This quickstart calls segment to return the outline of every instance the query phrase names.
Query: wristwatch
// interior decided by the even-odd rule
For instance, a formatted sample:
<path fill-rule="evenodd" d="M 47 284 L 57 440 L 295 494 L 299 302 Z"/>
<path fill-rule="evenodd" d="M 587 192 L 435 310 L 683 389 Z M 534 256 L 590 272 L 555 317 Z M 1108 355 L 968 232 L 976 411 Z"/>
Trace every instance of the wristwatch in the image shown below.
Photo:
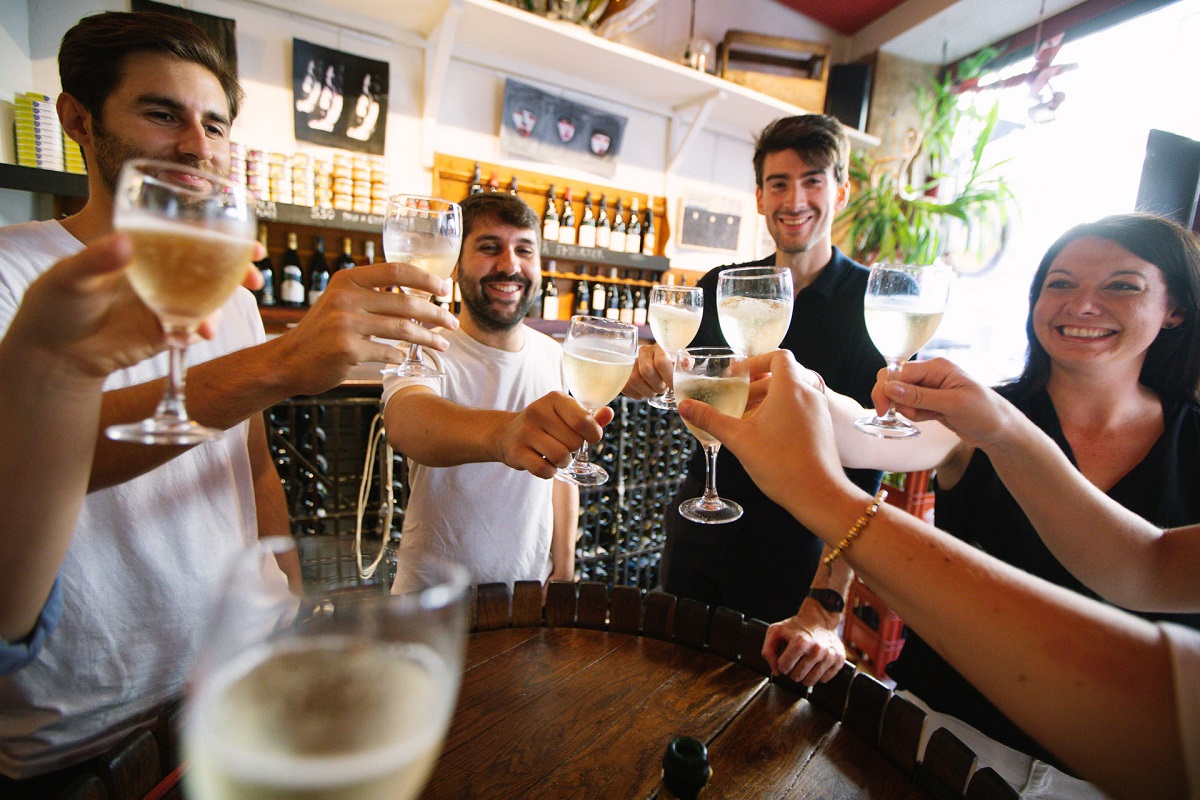
<path fill-rule="evenodd" d="M 807 597 L 817 600 L 824 609 L 832 613 L 842 613 L 845 607 L 845 602 L 842 596 L 836 590 L 825 588 L 814 588 L 809 590 Z"/>

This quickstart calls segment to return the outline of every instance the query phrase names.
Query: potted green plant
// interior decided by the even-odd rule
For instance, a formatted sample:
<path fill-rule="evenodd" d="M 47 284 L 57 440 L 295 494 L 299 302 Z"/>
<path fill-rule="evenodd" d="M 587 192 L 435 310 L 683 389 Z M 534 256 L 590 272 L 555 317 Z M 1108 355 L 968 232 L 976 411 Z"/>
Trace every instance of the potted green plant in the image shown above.
<path fill-rule="evenodd" d="M 1001 235 L 1014 197 L 996 166 L 984 162 L 985 150 L 995 130 L 998 117 L 998 104 L 993 103 L 989 111 L 979 112 L 973 104 L 962 103 L 955 86 L 979 75 L 1000 51 L 988 49 L 960 63 L 958 67 L 917 88 L 916 103 L 920 123 L 904 134 L 899 154 L 879 156 L 859 151 L 852 156 L 850 175 L 855 186 L 851 199 L 839 219 L 845 226 L 849 253 L 863 264 L 884 261 L 907 263 L 930 263 L 945 255 L 947 237 L 956 226 L 965 228 L 973 247 L 998 250 L 997 242 L 985 240 Z"/>

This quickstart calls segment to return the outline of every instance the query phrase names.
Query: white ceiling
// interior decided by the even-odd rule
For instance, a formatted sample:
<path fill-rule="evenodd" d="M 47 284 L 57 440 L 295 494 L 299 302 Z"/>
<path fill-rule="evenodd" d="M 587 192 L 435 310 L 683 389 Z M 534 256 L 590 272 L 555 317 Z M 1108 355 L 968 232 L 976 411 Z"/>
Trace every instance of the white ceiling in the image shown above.
<path fill-rule="evenodd" d="M 850 37 L 849 61 L 879 49 L 909 59 L 931 63 L 945 63 L 955 61 L 1012 34 L 1036 25 L 1043 0 L 911 0 Z M 1083 0 L 1044 0 L 1046 18 L 1078 5 Z"/>

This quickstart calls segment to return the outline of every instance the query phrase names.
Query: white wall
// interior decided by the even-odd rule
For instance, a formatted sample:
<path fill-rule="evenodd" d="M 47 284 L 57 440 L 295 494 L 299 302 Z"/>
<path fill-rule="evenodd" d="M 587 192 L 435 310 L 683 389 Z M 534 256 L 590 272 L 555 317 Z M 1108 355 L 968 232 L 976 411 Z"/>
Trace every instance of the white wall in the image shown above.
<path fill-rule="evenodd" d="M 238 65 L 247 100 L 233 130 L 234 138 L 250 147 L 290 153 L 297 149 L 291 126 L 291 39 L 295 37 L 391 64 L 386 156 L 393 190 L 429 191 L 432 175 L 421 163 L 424 52 L 414 35 L 380 27 L 378 37 L 248 0 L 185 0 L 179 4 L 196 11 L 237 19 Z M 699 193 L 723 198 L 743 214 L 739 255 L 668 249 L 674 267 L 700 270 L 721 263 L 758 255 L 759 224 L 753 201 L 752 145 L 745 140 L 707 131 L 696 137 L 675 175 L 667 176 L 669 117 L 549 86 L 565 96 L 628 117 L 627 135 L 615 176 L 600 181 L 635 191 L 668 197 L 673 231 L 680 227 L 675 213 L 681 197 Z M 6 1 L 0 15 L 0 63 L 7 65 L 0 80 L 0 98 L 31 88 L 52 95 L 59 91 L 56 62 L 57 47 L 63 33 L 87 12 L 127 9 L 125 2 L 99 0 Z M 595 176 L 554 165 L 508 159 L 501 155 L 497 136 L 505 75 L 465 61 L 452 60 L 434 134 L 434 151 L 559 175 L 566 179 L 596 180 Z M 844 47 L 844 37 L 770 0 L 697 0 L 697 34 L 719 42 L 727 29 L 756 30 L 795 38 L 825 40 Z M 654 21 L 626 37 L 626 44 L 673 59 L 682 53 L 688 34 L 689 0 L 659 0 Z M 5 195 L 16 193 L 0 192 L 0 215 L 5 215 Z"/>

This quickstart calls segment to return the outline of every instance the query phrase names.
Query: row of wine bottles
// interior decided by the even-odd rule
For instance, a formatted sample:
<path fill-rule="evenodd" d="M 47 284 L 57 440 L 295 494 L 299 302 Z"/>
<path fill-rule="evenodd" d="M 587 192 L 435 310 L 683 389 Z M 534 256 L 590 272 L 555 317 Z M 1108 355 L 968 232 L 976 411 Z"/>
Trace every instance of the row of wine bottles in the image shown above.
<path fill-rule="evenodd" d="M 286 246 L 280 263 L 277 268 L 269 254 L 267 226 L 260 223 L 258 237 L 268 254 L 256 264 L 264 278 L 264 286 L 255 293 L 259 305 L 265 307 L 305 308 L 314 304 L 324 291 L 332 274 L 339 270 L 375 261 L 375 242 L 369 239 L 364 242 L 362 259 L 356 260 L 353 254 L 353 243 L 350 237 L 343 237 L 341 252 L 331 263 L 326 254 L 324 236 L 316 235 L 313 239 L 313 252 L 305 269 L 298 248 L 298 235 L 294 232 L 287 232 Z"/>
<path fill-rule="evenodd" d="M 544 241 L 606 249 L 617 252 L 653 255 L 657 252 L 652 197 L 644 210 L 639 208 L 640 200 L 636 196 L 631 199 L 627 216 L 624 198 L 618 197 L 611 217 L 606 194 L 601 194 L 596 203 L 590 190 L 586 192 L 577 216 L 571 188 L 565 187 L 560 206 L 555 185 L 551 184 L 546 193 L 544 211 L 542 217 L 542 237 Z M 480 165 L 475 163 L 467 195 L 501 191 L 498 179 L 494 171 L 486 185 L 481 180 Z M 507 191 L 515 196 L 519 191 L 517 177 L 512 176 Z"/>
<path fill-rule="evenodd" d="M 555 262 L 549 262 L 549 271 L 543 279 L 540 302 L 530 310 L 529 315 L 547 320 L 568 319 L 573 315 L 587 315 L 604 317 L 638 325 L 646 325 L 650 291 L 652 287 L 619 280 L 616 269 L 611 270 L 610 281 L 579 279 L 573 281 L 569 295 L 564 297 L 557 287 L 560 279 L 555 270 Z M 674 283 L 674 274 L 667 276 L 668 283 Z M 686 285 L 686 276 L 682 279 Z"/>

